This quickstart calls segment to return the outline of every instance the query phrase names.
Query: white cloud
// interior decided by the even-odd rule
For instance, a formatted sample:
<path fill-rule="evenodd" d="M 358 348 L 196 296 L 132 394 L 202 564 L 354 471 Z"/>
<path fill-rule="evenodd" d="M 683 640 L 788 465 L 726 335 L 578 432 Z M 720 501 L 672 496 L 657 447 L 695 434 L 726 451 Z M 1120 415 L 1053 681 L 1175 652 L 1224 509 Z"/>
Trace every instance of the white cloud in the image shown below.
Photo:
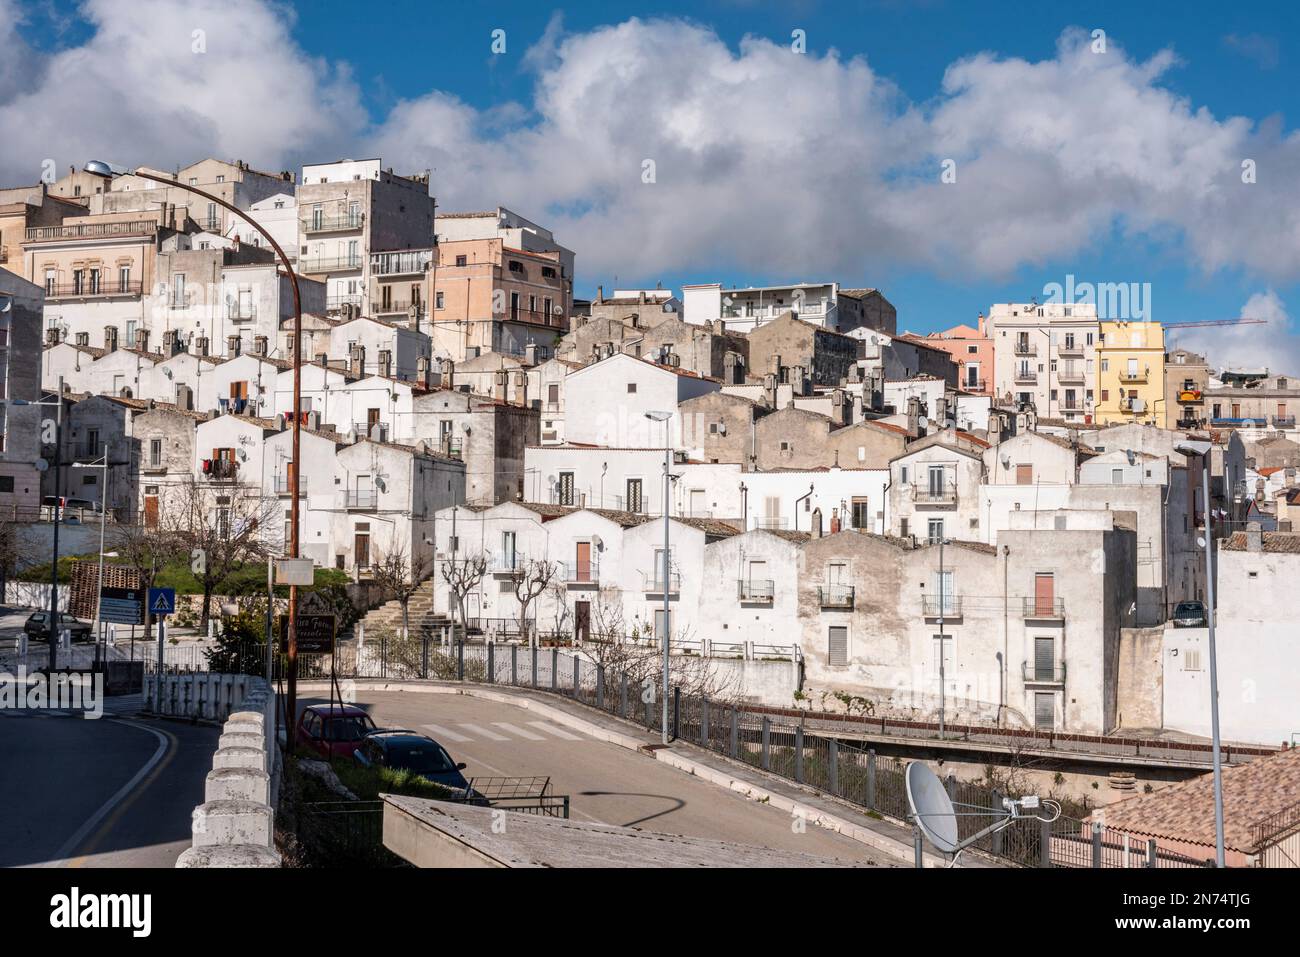
<path fill-rule="evenodd" d="M 1169 334 L 1168 348 L 1181 347 L 1206 355 L 1212 367 L 1257 368 L 1267 366 L 1273 373 L 1300 374 L 1300 342 L 1285 303 L 1273 289 L 1252 294 L 1240 309 L 1239 317 L 1264 319 L 1267 323 L 1221 327 L 1200 327 Z"/>

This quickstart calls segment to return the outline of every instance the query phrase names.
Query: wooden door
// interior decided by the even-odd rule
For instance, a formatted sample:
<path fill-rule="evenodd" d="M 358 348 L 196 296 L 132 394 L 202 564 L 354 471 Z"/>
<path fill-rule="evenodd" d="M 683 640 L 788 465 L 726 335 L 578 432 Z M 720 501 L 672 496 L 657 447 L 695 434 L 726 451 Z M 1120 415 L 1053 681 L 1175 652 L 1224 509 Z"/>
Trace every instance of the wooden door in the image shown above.
<path fill-rule="evenodd" d="M 1054 607 L 1054 575 L 1050 573 L 1037 573 L 1035 577 L 1035 613 L 1039 615 L 1049 615 L 1053 613 Z"/>
<path fill-rule="evenodd" d="M 575 639 L 580 642 L 590 641 L 590 601 L 577 601 L 574 606 L 575 616 Z"/>
<path fill-rule="evenodd" d="M 158 526 L 159 512 L 159 500 L 157 495 L 147 495 L 144 499 L 144 512 L 145 526 L 149 528 L 154 528 Z"/>
<path fill-rule="evenodd" d="M 591 580 L 591 542 L 577 542 L 576 546 L 575 565 L 575 581 L 584 582 Z"/>

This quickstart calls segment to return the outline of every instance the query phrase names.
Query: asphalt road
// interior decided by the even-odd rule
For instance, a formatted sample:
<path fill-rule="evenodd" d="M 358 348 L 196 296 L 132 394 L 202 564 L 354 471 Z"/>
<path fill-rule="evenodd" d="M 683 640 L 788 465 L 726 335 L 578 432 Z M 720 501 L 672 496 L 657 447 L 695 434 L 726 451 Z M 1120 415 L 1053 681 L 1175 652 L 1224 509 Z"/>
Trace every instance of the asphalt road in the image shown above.
<path fill-rule="evenodd" d="M 380 727 L 400 727 L 429 735 L 440 742 L 457 761 L 467 762 L 466 777 L 550 775 L 553 793 L 570 795 L 573 819 L 780 849 L 862 862 L 881 856 L 860 843 L 809 823 L 799 834 L 789 814 L 700 780 L 644 755 L 601 741 L 549 721 L 539 721 L 535 713 L 510 705 L 457 695 L 361 692 L 357 704 L 367 709 Z"/>
<path fill-rule="evenodd" d="M 191 810 L 203 801 L 203 786 L 219 736 L 218 728 L 107 716 L 97 720 L 26 712 L 0 712 L 0 866 L 172 867 L 178 855 L 191 844 Z"/>

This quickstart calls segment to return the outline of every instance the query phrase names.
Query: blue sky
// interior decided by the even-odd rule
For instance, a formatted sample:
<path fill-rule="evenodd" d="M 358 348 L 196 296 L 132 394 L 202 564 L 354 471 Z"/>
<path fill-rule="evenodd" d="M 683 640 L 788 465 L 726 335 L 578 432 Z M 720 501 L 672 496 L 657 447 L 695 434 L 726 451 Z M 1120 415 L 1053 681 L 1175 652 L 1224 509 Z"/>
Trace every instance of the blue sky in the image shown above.
<path fill-rule="evenodd" d="M 1251 302 L 1285 332 L 1300 288 L 1300 258 L 1279 251 L 1297 244 L 1294 177 L 1300 174 L 1295 128 L 1300 7 L 1190 3 L 795 2 L 593 3 L 567 5 L 313 2 L 284 7 L 261 1 L 92 0 L 89 4 L 25 4 L 20 36 L 30 48 L 33 75 L 58 72 L 59 56 L 90 50 L 131 61 L 130 41 L 111 38 L 129 8 L 176 34 L 201 25 L 219 54 L 215 16 L 239 21 L 244 60 L 203 62 L 218 79 L 265 70 L 268 97 L 251 94 L 233 116 L 221 105 L 196 106 L 172 122 L 186 137 L 158 135 L 164 153 L 173 142 L 269 167 L 342 155 L 382 155 L 400 168 L 434 168 L 433 187 L 444 210 L 501 203 L 548 224 L 578 253 L 578 293 L 591 294 L 597 286 L 716 281 L 750 284 L 826 278 L 882 288 L 899 309 L 900 325 L 922 332 L 969 320 L 994 301 L 1023 300 L 1072 273 L 1081 280 L 1150 283 L 1155 318 L 1171 321 L 1233 317 Z M 252 123 L 249 103 L 282 101 L 301 117 L 289 132 Z M 1187 344 L 1239 354 L 1270 342 L 1238 331 L 1226 340 L 1194 335 Z M 1113 69 L 1098 72 L 1077 50 L 1097 28 L 1105 30 Z M 655 156 L 661 189 L 644 191 L 626 162 Z M 1259 159 L 1259 180 L 1244 193 L 1231 192 L 1241 155 Z M 958 164 L 958 193 L 931 184 L 949 151 Z M 729 78 L 714 91 L 708 85 L 735 68 L 755 71 L 752 99 Z M 806 31 L 804 64 L 782 65 L 795 29 Z M 690 129 L 736 125 L 698 149 Z M 279 48 L 289 49 L 296 73 L 276 73 Z M 505 30 L 506 53 L 489 49 L 496 29 Z M 1015 120 L 987 119 L 1002 101 Z M 642 137 L 636 118 L 668 134 Z M 956 64 L 964 64 L 964 80 L 944 86 Z M 780 129 L 789 128 L 790 150 L 780 149 Z M 821 181 L 836 201 L 815 196 Z M 1219 194 L 1200 211 L 1207 188 Z M 1288 337 L 1286 360 L 1300 355 Z"/>

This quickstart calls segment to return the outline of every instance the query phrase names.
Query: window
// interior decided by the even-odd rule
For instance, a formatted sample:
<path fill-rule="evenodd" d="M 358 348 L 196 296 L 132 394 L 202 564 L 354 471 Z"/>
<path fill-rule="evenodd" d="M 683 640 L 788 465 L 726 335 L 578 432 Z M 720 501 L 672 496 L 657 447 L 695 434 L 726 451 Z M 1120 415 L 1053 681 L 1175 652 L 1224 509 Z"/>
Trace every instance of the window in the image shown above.
<path fill-rule="evenodd" d="M 545 278 L 556 278 L 556 272 L 554 267 L 544 266 L 542 269 L 542 276 Z"/>
<path fill-rule="evenodd" d="M 1109 360 L 1104 358 L 1100 360 L 1100 372 L 1108 372 L 1109 366 Z"/>
<path fill-rule="evenodd" d="M 971 345 L 967 347 L 968 354 L 978 354 L 978 346 Z"/>
<path fill-rule="evenodd" d="M 908 537 L 909 533 L 909 520 L 903 517 L 900 521 L 900 536 L 904 538 Z"/>
<path fill-rule="evenodd" d="M 634 479 L 628 479 L 626 483 L 626 510 L 633 513 L 641 513 L 643 504 L 642 497 L 642 479 L 636 478 Z"/>
<path fill-rule="evenodd" d="M 627 394 L 635 394 L 637 391 L 637 383 L 627 383 Z"/>
<path fill-rule="evenodd" d="M 508 265 L 509 272 L 520 274 L 524 274 L 524 268 L 521 262 L 511 260 Z"/>
<path fill-rule="evenodd" d="M 909 467 L 905 465 L 900 467 L 900 484 L 904 485 L 908 484 L 909 478 Z"/>
<path fill-rule="evenodd" d="M 1189 672 L 1197 672 L 1202 671 L 1200 649 L 1187 648 L 1183 650 L 1183 670 Z"/>
<path fill-rule="evenodd" d="M 435 309 L 444 309 L 444 293 L 438 290 L 435 294 Z"/>
<path fill-rule="evenodd" d="M 1039 728 L 1054 728 L 1055 694 L 1050 692 L 1039 692 L 1034 695 L 1034 706 L 1035 726 Z"/>
<path fill-rule="evenodd" d="M 933 635 L 932 662 L 935 676 L 942 674 L 945 682 L 952 681 L 955 675 L 954 647 L 955 639 L 952 635 Z"/>
<path fill-rule="evenodd" d="M 1109 390 L 1104 388 L 1101 392 L 1101 401 L 1105 402 L 1109 401 Z"/>
<path fill-rule="evenodd" d="M 0 493 L 10 493 L 14 492 L 14 476 L 0 476 Z"/>
<path fill-rule="evenodd" d="M 828 628 L 828 650 L 827 655 L 828 665 L 836 667 L 847 666 L 849 661 L 848 646 L 848 627 L 836 625 Z"/>
<path fill-rule="evenodd" d="M 941 574 L 937 571 L 932 573 L 931 584 L 933 592 L 935 606 L 941 608 L 943 615 L 947 616 L 954 615 L 956 608 L 956 602 L 954 588 L 954 571 L 946 568 Z"/>
<path fill-rule="evenodd" d="M 928 542 L 931 544 L 937 544 L 944 540 L 944 520 L 940 518 L 932 518 L 928 520 Z"/>
<path fill-rule="evenodd" d="M 1053 637 L 1039 637 L 1034 638 L 1034 679 L 1040 681 L 1052 681 L 1054 676 L 1055 654 L 1055 645 Z"/>
<path fill-rule="evenodd" d="M 467 255 L 457 255 L 455 258 L 455 266 L 462 267 L 467 265 Z"/>
<path fill-rule="evenodd" d="M 1016 464 L 1016 485 L 1029 485 L 1033 484 L 1033 468 L 1032 464 Z"/>
<path fill-rule="evenodd" d="M 574 472 L 561 472 L 559 475 L 559 504 L 569 506 L 574 504 Z"/>
<path fill-rule="evenodd" d="M 872 525 L 872 518 L 869 507 L 869 499 L 865 497 L 853 497 L 851 503 L 851 517 L 852 527 L 860 529 L 870 529 Z"/>
<path fill-rule="evenodd" d="M 1123 468 L 1113 468 L 1111 471 L 1112 484 L 1116 485 L 1120 485 L 1124 483 L 1123 474 Z"/>
<path fill-rule="evenodd" d="M 150 466 L 154 468 L 160 467 L 162 463 L 162 440 L 159 438 L 150 439 L 149 452 L 149 458 Z"/>

